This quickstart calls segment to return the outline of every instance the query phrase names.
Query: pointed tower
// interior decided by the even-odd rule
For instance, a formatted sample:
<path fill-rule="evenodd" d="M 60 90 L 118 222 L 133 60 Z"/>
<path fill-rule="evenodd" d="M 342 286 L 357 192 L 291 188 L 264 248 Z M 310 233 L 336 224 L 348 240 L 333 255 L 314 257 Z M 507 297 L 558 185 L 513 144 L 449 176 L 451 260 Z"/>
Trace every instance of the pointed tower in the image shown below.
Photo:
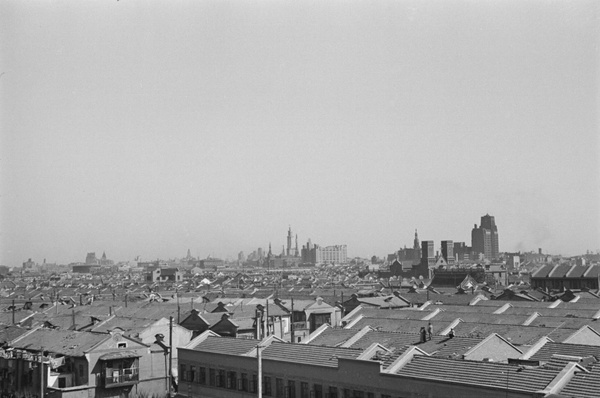
<path fill-rule="evenodd" d="M 187 251 L 187 257 L 185 258 L 190 259 L 191 259 L 191 253 L 189 248 Z"/>
<path fill-rule="evenodd" d="M 413 248 L 413 264 L 415 265 L 420 263 L 421 259 L 421 250 L 417 229 L 415 229 L 415 234 Z"/>
<path fill-rule="evenodd" d="M 269 250 L 267 256 L 270 259 L 272 256 L 271 241 L 269 244 Z"/>
<path fill-rule="evenodd" d="M 287 240 L 287 251 L 285 251 L 285 255 L 289 257 L 291 255 L 292 245 L 292 237 L 291 226 L 290 226 L 288 231 Z"/>
<path fill-rule="evenodd" d="M 296 233 L 295 240 L 295 251 L 294 255 L 295 257 L 299 257 L 298 241 L 298 237 Z"/>

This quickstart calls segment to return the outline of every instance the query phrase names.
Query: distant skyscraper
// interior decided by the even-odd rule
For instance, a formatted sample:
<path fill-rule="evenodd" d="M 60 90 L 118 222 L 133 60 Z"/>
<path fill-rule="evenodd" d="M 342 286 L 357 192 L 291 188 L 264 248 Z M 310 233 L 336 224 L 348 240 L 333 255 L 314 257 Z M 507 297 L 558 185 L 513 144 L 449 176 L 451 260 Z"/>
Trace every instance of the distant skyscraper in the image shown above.
<path fill-rule="evenodd" d="M 499 256 L 499 245 L 498 232 L 497 227 L 495 223 L 495 217 L 487 214 L 481 217 L 481 227 L 490 230 L 491 234 L 491 255 L 493 259 L 497 259 Z"/>
<path fill-rule="evenodd" d="M 292 234 L 291 227 L 289 227 L 287 238 L 287 250 L 285 251 L 285 255 L 289 257 L 289 256 L 293 255 L 292 250 Z"/>
<path fill-rule="evenodd" d="M 455 260 L 454 255 L 454 245 L 452 240 L 446 240 L 441 242 L 441 248 L 442 256 L 448 264 L 449 265 L 454 265 Z"/>
<path fill-rule="evenodd" d="M 498 232 L 494 217 L 487 214 L 481 217 L 481 224 L 479 228 L 475 223 L 472 233 L 472 250 L 476 253 L 480 253 L 484 255 L 486 259 L 495 259 L 499 257 L 499 245 Z"/>
<path fill-rule="evenodd" d="M 421 261 L 423 265 L 427 265 L 427 267 L 431 267 L 435 265 L 436 260 L 435 258 L 435 254 L 434 241 L 422 241 L 421 244 L 422 250 L 421 257 Z"/>

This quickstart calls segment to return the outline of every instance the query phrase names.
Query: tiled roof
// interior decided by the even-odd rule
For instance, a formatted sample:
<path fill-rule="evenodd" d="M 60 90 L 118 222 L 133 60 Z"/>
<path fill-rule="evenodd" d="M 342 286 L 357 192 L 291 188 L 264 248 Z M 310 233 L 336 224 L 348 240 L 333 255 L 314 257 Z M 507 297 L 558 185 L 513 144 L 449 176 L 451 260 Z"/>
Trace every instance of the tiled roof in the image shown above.
<path fill-rule="evenodd" d="M 8 326 L 0 328 L 0 344 L 7 342 L 9 342 L 26 333 L 30 331 L 27 329 L 16 326 Z"/>
<path fill-rule="evenodd" d="M 589 266 L 583 265 L 573 265 L 571 269 L 569 270 L 567 275 L 568 277 L 577 278 L 581 277 L 587 271 L 588 267 Z"/>
<path fill-rule="evenodd" d="M 596 366 L 588 373 L 584 372 L 580 372 L 574 375 L 572 379 L 567 384 L 560 392 L 561 396 L 583 398 L 598 398 L 600 389 L 600 366 Z"/>
<path fill-rule="evenodd" d="M 558 327 L 566 329 L 580 329 L 582 326 L 587 325 L 591 326 L 592 328 L 600 330 L 600 322 L 592 319 L 586 318 L 543 316 L 545 317 L 538 317 L 531 322 L 529 326 L 538 326 L 549 327 L 553 328 Z"/>
<path fill-rule="evenodd" d="M 543 346 L 529 359 L 544 362 L 549 361 L 552 356 L 556 354 L 574 356 L 585 357 L 592 356 L 596 358 L 596 361 L 600 361 L 600 347 L 587 345 L 573 344 L 567 344 L 552 342 L 548 342 Z"/>
<path fill-rule="evenodd" d="M 351 327 L 357 329 L 361 329 L 368 325 L 376 329 L 387 331 L 395 331 L 409 333 L 418 333 L 421 327 L 427 327 L 428 321 L 405 319 L 396 319 L 374 318 L 370 318 L 364 317 Z M 431 323 L 434 330 L 434 334 L 438 333 L 442 330 L 447 328 L 452 323 L 449 321 L 442 321 L 438 322 L 432 319 Z"/>
<path fill-rule="evenodd" d="M 364 350 L 374 343 L 378 343 L 389 349 L 395 350 L 398 349 L 405 349 L 409 346 L 417 346 L 422 350 L 431 355 L 442 357 L 449 357 L 453 355 L 462 355 L 483 340 L 480 338 L 463 338 L 457 337 L 450 339 L 444 336 L 439 336 L 435 335 L 425 343 L 421 343 L 419 334 L 378 331 L 370 331 L 363 336 L 350 347 Z"/>
<path fill-rule="evenodd" d="M 549 264 L 545 264 L 539 268 L 532 274 L 532 278 L 538 278 L 547 277 L 549 273 L 553 270 L 554 266 L 555 265 Z"/>
<path fill-rule="evenodd" d="M 87 332 L 82 332 L 62 330 L 37 329 L 32 333 L 18 340 L 12 344 L 13 347 L 27 350 L 36 351 L 43 349 L 50 352 L 62 354 L 66 356 L 82 356 L 97 344 L 107 339 L 107 334 L 98 334 Z"/>
<path fill-rule="evenodd" d="M 433 304 L 426 307 L 426 310 L 431 311 L 438 309 L 443 310 L 447 312 L 461 313 L 490 314 L 502 306 L 505 302 L 495 301 L 490 302 L 494 305 L 487 306 L 477 305 L 473 306 L 469 305 L 437 305 Z"/>
<path fill-rule="evenodd" d="M 242 355 L 248 353 L 258 345 L 260 341 L 252 339 L 240 339 L 224 337 L 218 337 L 210 336 L 195 347 L 193 349 L 197 351 L 218 353 L 228 355 Z"/>
<path fill-rule="evenodd" d="M 571 268 L 570 264 L 564 263 L 566 264 L 559 264 L 554 267 L 550 272 L 547 277 L 551 277 L 560 278 L 564 277 Z"/>
<path fill-rule="evenodd" d="M 456 336 L 484 338 L 495 332 L 506 339 L 513 344 L 518 345 L 527 345 L 532 344 L 537 341 L 543 336 L 547 336 L 554 341 L 561 342 L 574 333 L 572 329 L 561 329 L 541 327 L 510 325 L 487 324 L 477 323 L 462 322 L 454 327 Z"/>
<path fill-rule="evenodd" d="M 600 265 L 598 264 L 594 264 L 589 267 L 585 274 L 585 277 L 590 278 L 596 278 L 600 276 Z"/>
<path fill-rule="evenodd" d="M 508 308 L 503 314 L 518 315 L 530 315 L 535 312 L 539 313 L 543 317 L 555 317 L 559 318 L 567 316 L 567 315 L 579 318 L 586 318 L 591 319 L 592 317 L 600 308 L 595 310 L 581 309 L 567 309 L 562 305 L 556 308 L 537 308 L 515 307 Z"/>
<path fill-rule="evenodd" d="M 436 315 L 432 320 L 439 321 L 452 321 L 459 318 L 466 322 L 477 322 L 495 324 L 503 324 L 522 325 L 529 317 L 529 315 L 508 315 L 503 313 L 501 314 L 485 314 L 452 312 L 444 311 Z"/>
<path fill-rule="evenodd" d="M 7 325 L 12 325 L 13 315 L 12 311 L 2 311 L 0 314 L 0 324 Z M 15 323 L 19 323 L 24 319 L 34 314 L 34 311 L 20 310 L 19 311 L 15 311 L 14 316 Z"/>
<path fill-rule="evenodd" d="M 328 328 L 320 334 L 313 340 L 309 343 L 312 345 L 320 345 L 334 347 L 339 345 L 343 343 L 351 337 L 358 333 L 358 330 L 352 329 L 340 329 Z"/>
<path fill-rule="evenodd" d="M 511 365 L 485 362 L 447 359 L 417 355 L 405 366 L 398 370 L 397 374 L 422 379 L 442 380 L 471 385 L 480 385 L 502 389 L 532 392 L 544 389 L 557 375 L 558 371 L 543 369 L 520 369 Z"/>
<path fill-rule="evenodd" d="M 112 330 L 116 327 L 118 327 L 125 331 L 125 335 L 132 335 L 140 332 L 156 322 L 156 320 L 150 319 L 145 319 L 125 317 L 115 317 L 107 321 L 99 324 L 99 325 L 91 329 L 94 332 L 106 333 Z"/>
<path fill-rule="evenodd" d="M 430 293 L 428 296 L 427 293 L 414 293 L 402 292 L 401 294 L 404 298 L 413 303 L 423 303 L 429 300 L 433 302 L 440 302 L 444 304 L 459 305 L 468 305 L 470 301 L 474 299 L 477 296 L 470 294 L 440 294 Z"/>
<path fill-rule="evenodd" d="M 359 349 L 321 346 L 299 344 L 294 344 L 274 342 L 262 351 L 262 355 L 263 359 L 274 360 L 322 366 L 337 367 L 337 358 L 346 358 L 355 359 L 364 351 Z"/>

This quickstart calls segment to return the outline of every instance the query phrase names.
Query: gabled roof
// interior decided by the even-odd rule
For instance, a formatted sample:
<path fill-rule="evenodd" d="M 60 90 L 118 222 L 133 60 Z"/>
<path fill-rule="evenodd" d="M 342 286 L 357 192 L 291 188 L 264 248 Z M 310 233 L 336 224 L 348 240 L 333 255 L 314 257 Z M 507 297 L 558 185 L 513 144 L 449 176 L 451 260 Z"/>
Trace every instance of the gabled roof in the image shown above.
<path fill-rule="evenodd" d="M 243 355 L 255 348 L 260 342 L 260 340 L 248 339 L 240 339 L 225 337 L 219 337 L 209 336 L 194 347 L 192 349 L 196 351 L 217 353 L 227 355 Z"/>
<path fill-rule="evenodd" d="M 363 350 L 348 348 L 331 347 L 299 344 L 292 344 L 286 343 L 274 342 L 262 351 L 262 356 L 263 360 L 273 360 L 313 365 L 318 366 L 337 367 L 338 363 L 338 358 L 343 358 L 356 359 L 361 354 Z"/>
<path fill-rule="evenodd" d="M 440 380 L 469 385 L 478 385 L 509 390 L 532 392 L 544 389 L 557 375 L 559 371 L 542 369 L 522 369 L 517 372 L 518 368 L 512 365 L 475 361 L 445 359 L 420 355 L 413 357 L 412 361 L 398 370 L 397 374 L 401 376 L 422 379 Z"/>
<path fill-rule="evenodd" d="M 567 397 L 590 398 L 597 398 L 600 390 L 600 365 L 595 365 L 589 373 L 583 372 L 576 373 L 573 377 L 561 391 L 560 394 Z"/>
<path fill-rule="evenodd" d="M 105 334 L 98 334 L 87 332 L 82 332 L 62 330 L 37 329 L 32 333 L 19 338 L 12 343 L 12 347 L 26 350 L 35 351 L 40 351 L 42 348 L 47 351 L 68 356 L 81 356 L 90 351 L 97 345 L 112 336 Z"/>
<path fill-rule="evenodd" d="M 308 344 L 314 345 L 318 345 L 329 346 L 333 347 L 338 346 L 342 344 L 357 333 L 357 330 L 351 329 L 340 329 L 328 328 L 321 333 L 313 340 Z"/>

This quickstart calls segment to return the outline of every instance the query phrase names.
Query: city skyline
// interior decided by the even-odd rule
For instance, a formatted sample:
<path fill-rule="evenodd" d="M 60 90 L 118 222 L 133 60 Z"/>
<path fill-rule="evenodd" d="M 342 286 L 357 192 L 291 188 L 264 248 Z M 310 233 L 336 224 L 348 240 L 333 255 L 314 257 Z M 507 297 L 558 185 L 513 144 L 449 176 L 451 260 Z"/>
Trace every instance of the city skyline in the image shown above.
<path fill-rule="evenodd" d="M 0 264 L 16 266 L 29 258 L 64 263 L 83 260 L 85 253 L 106 251 L 111 259 L 153 258 L 186 254 L 223 256 L 260 247 L 286 245 L 285 232 L 290 224 L 300 239 L 324 245 L 347 244 L 349 257 L 383 255 L 411 243 L 416 227 L 422 240 L 448 240 L 470 242 L 471 227 L 486 213 L 495 216 L 500 234 L 500 251 L 537 251 L 574 256 L 600 247 L 600 42 L 598 2 L 478 2 L 464 1 L 336 2 L 145 2 L 131 0 L 99 3 L 4 1 L 0 6 L 0 72 Z"/>

